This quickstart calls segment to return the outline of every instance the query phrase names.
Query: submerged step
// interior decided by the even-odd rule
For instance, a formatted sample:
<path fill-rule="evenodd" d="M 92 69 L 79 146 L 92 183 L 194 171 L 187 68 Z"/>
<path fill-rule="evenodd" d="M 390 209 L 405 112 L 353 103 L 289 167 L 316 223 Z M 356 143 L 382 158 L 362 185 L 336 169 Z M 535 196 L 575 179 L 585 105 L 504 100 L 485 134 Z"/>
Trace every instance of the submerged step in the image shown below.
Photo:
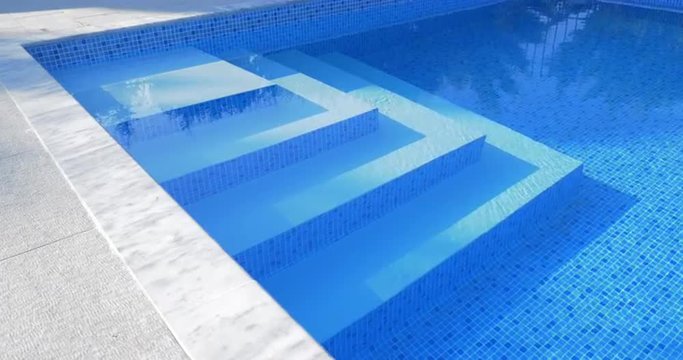
<path fill-rule="evenodd" d="M 483 138 L 478 138 L 456 148 L 436 147 L 422 139 L 364 165 L 317 185 L 279 203 L 277 207 L 287 211 L 289 222 L 286 228 L 277 229 L 278 233 L 233 257 L 257 279 L 261 279 L 286 267 L 374 221 L 409 201 L 435 184 L 456 173 L 477 160 L 483 144 Z"/>
<path fill-rule="evenodd" d="M 314 186 L 278 203 L 279 210 L 287 213 L 288 221 L 280 226 L 271 227 L 269 232 L 254 240 L 252 246 L 233 255 L 255 278 L 260 279 L 294 263 L 314 252 L 363 227 L 406 202 L 475 161 L 479 156 L 484 139 L 483 135 L 475 131 L 469 131 L 427 109 L 413 104 L 399 97 L 391 97 L 382 111 L 401 124 L 425 137 L 383 156 Z M 292 90 L 307 88 L 311 78 L 300 73 L 271 79 L 273 82 Z M 313 101 L 324 106 L 338 105 L 338 98 L 319 95 Z M 367 103 L 377 106 L 377 102 L 369 101 Z"/>
<path fill-rule="evenodd" d="M 265 79 L 216 57 L 193 48 L 184 48 L 153 56 L 127 60 L 121 63 L 95 65 L 89 68 L 60 71 L 55 75 L 98 121 L 105 126 L 112 126 L 132 119 L 136 119 L 217 99 L 250 92 L 272 85 Z"/>
<path fill-rule="evenodd" d="M 295 163 L 317 155 L 340 145 L 371 133 L 377 129 L 378 123 L 377 111 L 371 106 L 313 79 L 295 77 L 275 81 L 275 85 L 305 100 L 306 102 L 325 109 L 326 111 L 246 136 L 237 137 L 220 145 L 221 152 L 211 152 L 211 143 L 200 143 L 196 145 L 212 156 L 220 156 L 224 161 L 161 182 L 163 186 L 182 206 L 239 185 Z"/>
<path fill-rule="evenodd" d="M 398 294 L 443 262 L 445 258 L 456 256 L 466 244 L 455 231 L 457 224 L 481 206 L 496 198 L 507 189 L 538 169 L 492 146 L 486 145 L 479 161 L 439 184 L 400 208 L 310 257 L 271 277 L 263 280 L 262 284 L 279 303 L 320 342 L 325 342 L 341 331 L 369 314 L 384 303 Z M 411 263 L 412 268 L 397 270 L 396 264 Z"/>
<path fill-rule="evenodd" d="M 216 61 L 185 68 L 103 85 L 102 89 L 130 111 L 132 118 L 138 118 L 169 110 L 180 108 L 206 101 L 246 92 L 270 85 L 268 81 L 229 63 L 216 58 Z"/>
<path fill-rule="evenodd" d="M 402 237 L 400 233 L 391 233 L 391 225 L 360 241 L 357 237 L 388 220 L 384 218 L 340 240 L 329 248 L 330 254 L 343 254 L 343 246 L 359 250 L 356 255 L 334 260 L 324 250 L 287 270 L 263 281 L 276 297 L 281 296 L 283 305 L 290 313 L 299 312 L 302 323 L 310 321 L 314 334 L 334 356 L 349 357 L 358 347 L 371 345 L 389 327 L 399 325 L 392 322 L 427 309 L 435 304 L 452 290 L 492 263 L 507 250 L 515 247 L 516 232 L 533 230 L 537 217 L 545 216 L 569 203 L 572 190 L 582 179 L 581 163 L 490 120 L 466 110 L 341 54 L 331 54 L 317 59 L 297 51 L 288 51 L 268 56 L 376 106 L 383 115 L 400 119 L 403 113 L 412 113 L 403 124 L 430 137 L 438 138 L 450 124 L 486 134 L 488 160 L 481 160 L 490 165 L 487 176 L 477 175 L 476 186 L 467 186 L 469 192 L 448 200 L 473 205 L 469 208 L 460 207 L 463 213 L 448 226 L 433 235 L 417 234 L 415 238 Z M 314 268 L 332 264 L 331 268 L 341 268 L 353 274 L 340 274 L 338 281 L 325 280 L 326 284 L 338 284 L 351 293 L 354 286 L 365 289 L 356 294 L 360 305 L 356 306 L 350 298 L 347 305 L 327 297 L 327 293 L 342 295 L 326 285 L 309 287 L 310 292 L 281 284 L 297 283 L 294 278 L 304 277 L 305 267 L 317 262 Z M 372 253 L 372 249 L 362 247 L 373 240 L 385 245 L 377 247 L 390 255 L 390 249 L 402 249 L 407 251 L 389 260 L 381 253 L 367 258 L 367 268 L 362 265 L 358 268 L 365 275 L 353 275 L 361 254 Z M 497 195 L 476 205 L 469 200 L 483 194 L 493 194 L 478 186 L 499 186 Z M 522 164 L 524 176 L 505 184 L 498 182 L 516 172 L 507 167 Z M 429 210 L 441 202 L 436 196 L 424 206 Z M 338 81 L 339 77 L 354 76 L 353 82 Z M 345 309 L 325 309 L 326 304 L 336 304 Z M 503 161 L 491 161 L 491 149 L 496 149 L 493 157 Z M 428 222 L 417 228 L 433 229 Z M 317 318 L 331 321 L 316 325 Z M 408 202 L 398 213 L 413 205 Z M 309 277 L 308 282 L 312 284 L 317 282 Z M 324 317 L 326 311 L 333 315 Z M 400 313 L 406 316 L 391 316 Z"/>
<path fill-rule="evenodd" d="M 79 80 L 74 73 L 65 72 L 58 75 L 72 88 L 77 98 L 153 177 L 182 205 L 225 190 L 313 156 L 374 131 L 377 126 L 377 111 L 367 104 L 315 80 L 305 79 L 295 84 L 288 83 L 276 84 L 228 62 L 193 48 L 186 48 L 151 57 L 126 61 L 126 66 L 103 64 L 80 72 L 91 76 Z M 109 70 L 118 70 L 113 76 Z"/>
<path fill-rule="evenodd" d="M 377 131 L 332 149 L 317 156 L 287 167 L 240 186 L 206 198 L 184 207 L 226 251 L 232 255 L 238 254 L 279 233 L 293 226 L 290 216 L 290 208 L 283 207 L 282 203 L 303 193 L 313 186 L 330 181 L 341 175 L 422 139 L 424 136 L 409 129 L 393 120 L 380 116 Z M 279 257 L 285 254 L 271 254 Z"/>
<path fill-rule="evenodd" d="M 260 139 L 259 134 L 279 131 L 288 124 L 325 113 L 325 109 L 276 85 L 258 90 L 258 95 L 249 94 L 247 102 L 239 96 L 234 96 L 211 101 L 141 119 L 125 122 L 107 129 L 146 170 L 155 180 L 162 183 L 217 164 L 237 158 L 260 144 L 254 144 Z M 226 176 L 234 177 L 240 174 L 227 172 Z"/>
<path fill-rule="evenodd" d="M 330 66 L 363 79 L 368 83 L 394 93 L 432 110 L 468 128 L 483 132 L 487 137 L 487 142 L 521 159 L 537 166 L 543 171 L 540 188 L 546 187 L 566 175 L 582 167 L 580 162 L 553 149 L 526 136 L 481 115 L 460 107 L 449 101 L 428 92 L 355 59 L 340 53 L 332 53 L 320 56 L 320 60 L 325 62 Z"/>
<path fill-rule="evenodd" d="M 167 111 L 142 118 L 129 120 L 104 127 L 118 142 L 127 147 L 156 138 L 180 132 L 189 132 L 207 125 L 218 123 L 224 123 L 232 126 L 229 132 L 225 132 L 225 136 L 234 136 L 238 134 L 250 134 L 259 129 L 267 129 L 279 123 L 286 123 L 279 117 L 292 120 L 324 111 L 324 109 L 301 98 L 275 85 L 265 87 L 223 98 L 216 99 L 177 109 Z M 266 113 L 255 122 L 238 121 L 241 117 L 262 111 Z M 301 113 L 297 116 L 298 111 L 294 111 L 296 106 L 302 107 Z M 279 107 L 284 107 L 284 111 L 274 114 Z"/>
<path fill-rule="evenodd" d="M 424 141 L 425 136 L 393 120 L 383 118 L 379 131 L 249 183 L 186 206 L 186 210 L 232 255 L 257 279 L 292 264 L 381 216 L 424 191 L 432 185 L 455 173 L 478 157 L 483 139 L 477 138 L 455 149 L 435 146 Z M 295 183 L 306 184 L 292 190 Z"/>

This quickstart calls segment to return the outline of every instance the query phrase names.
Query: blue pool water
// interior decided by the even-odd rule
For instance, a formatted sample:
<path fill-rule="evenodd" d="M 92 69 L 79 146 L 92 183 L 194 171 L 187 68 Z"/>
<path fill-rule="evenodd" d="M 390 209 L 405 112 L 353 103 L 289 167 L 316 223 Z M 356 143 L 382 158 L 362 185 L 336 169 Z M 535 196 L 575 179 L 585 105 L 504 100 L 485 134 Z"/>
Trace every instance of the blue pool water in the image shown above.
<path fill-rule="evenodd" d="M 683 352 L 683 301 L 680 246 L 683 235 L 683 69 L 683 15 L 586 2 L 514 1 L 266 54 L 254 54 L 246 49 L 210 53 L 194 47 L 86 67 L 57 70 L 54 75 L 153 178 L 313 336 L 337 358 L 678 358 Z"/>
<path fill-rule="evenodd" d="M 425 315 L 393 333 L 366 353 L 379 358 L 647 358 L 670 359 L 683 357 L 683 259 L 681 250 L 683 231 L 683 15 L 593 3 L 557 6 L 552 2 L 514 2 L 318 44 L 307 49 L 312 52 L 339 51 L 497 121 L 584 162 L 587 183 L 576 193 L 576 204 L 562 213 L 557 222 L 540 230 L 538 234 L 520 234 L 525 245 L 497 268 L 482 275 Z"/>

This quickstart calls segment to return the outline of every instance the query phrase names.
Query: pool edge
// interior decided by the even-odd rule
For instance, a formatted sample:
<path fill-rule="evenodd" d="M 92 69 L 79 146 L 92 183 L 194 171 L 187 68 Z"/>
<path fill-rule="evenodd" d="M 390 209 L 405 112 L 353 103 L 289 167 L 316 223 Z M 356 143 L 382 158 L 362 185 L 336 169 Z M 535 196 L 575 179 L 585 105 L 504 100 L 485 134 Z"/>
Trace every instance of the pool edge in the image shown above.
<path fill-rule="evenodd" d="M 89 215 L 98 231 L 108 242 L 114 253 L 121 258 L 136 282 L 183 349 L 192 359 L 245 357 L 253 358 L 271 358 L 276 355 L 297 358 L 328 358 L 327 353 L 242 269 L 192 219 L 97 123 L 24 48 L 25 38 L 0 44 L 0 81 L 6 88 L 9 95 L 39 139 Z M 125 169 L 118 175 L 132 186 L 116 187 L 92 180 L 95 173 L 111 175 L 111 163 Z M 147 257 L 157 255 L 158 263 L 135 262 L 121 250 L 122 244 L 136 252 L 148 251 Z M 150 235 L 165 238 L 167 246 L 142 250 Z M 196 257 L 183 256 L 174 247 L 183 240 L 193 245 Z M 148 272 L 156 267 L 174 266 L 172 261 L 181 256 L 184 261 L 171 272 Z M 188 269 L 204 269 L 203 274 L 187 273 Z M 229 338 L 233 341 L 216 343 L 216 337 L 223 338 Z M 185 284 L 180 286 L 176 276 L 185 276 Z M 137 206 L 103 206 L 107 204 L 137 204 Z M 217 302 L 231 304 L 230 308 L 214 306 Z M 167 299 L 172 292 L 176 296 L 172 302 Z M 131 236 L 139 238 L 137 243 L 129 241 Z M 244 341 L 234 341 L 235 336 L 242 336 Z M 192 275 L 204 276 L 204 283 Z M 241 313 L 250 313 L 246 320 Z M 96 158 L 95 162 L 81 161 Z M 224 272 L 220 277 L 216 271 Z M 199 282 L 203 292 L 197 288 Z"/>

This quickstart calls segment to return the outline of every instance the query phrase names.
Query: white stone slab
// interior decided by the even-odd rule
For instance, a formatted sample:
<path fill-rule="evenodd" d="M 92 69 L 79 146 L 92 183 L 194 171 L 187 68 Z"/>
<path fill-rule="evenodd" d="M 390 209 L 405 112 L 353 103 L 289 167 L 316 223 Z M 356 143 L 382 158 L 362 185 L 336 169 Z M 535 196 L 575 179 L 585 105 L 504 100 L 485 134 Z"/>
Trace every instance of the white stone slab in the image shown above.
<path fill-rule="evenodd" d="M 20 43 L 55 38 L 185 17 L 214 11 L 225 4 L 220 0 L 203 0 L 190 2 L 97 0 L 86 4 L 78 0 L 67 0 L 58 4 L 45 0 L 30 0 L 22 2 L 0 2 L 0 16 L 0 80 L 58 164 L 62 168 L 86 207 L 94 215 L 98 226 L 114 244 L 122 244 L 127 263 L 134 264 L 133 274 L 155 303 L 176 337 L 190 355 L 197 358 L 238 359 L 244 354 L 254 354 L 254 358 L 329 358 L 323 349 L 314 341 L 204 233 L 118 145 L 99 126 L 23 48 Z M 157 359 L 182 357 L 176 349 L 161 344 L 151 334 L 165 334 L 157 314 L 137 316 L 137 306 L 149 306 L 130 282 L 123 282 L 118 297 L 102 295 L 103 306 L 83 310 L 106 318 L 109 313 L 127 320 L 143 321 L 142 330 L 135 328 L 129 332 L 140 336 L 118 340 L 124 348 L 114 355 L 98 351 L 116 343 L 116 337 L 99 337 L 111 333 L 101 327 L 104 322 L 93 322 L 79 312 L 97 291 L 67 288 L 60 292 L 55 290 L 40 310 L 26 308 L 24 314 L 43 313 L 29 322 L 21 323 L 22 313 L 17 311 L 19 318 L 0 324 L 0 340 L 4 345 L 11 334 L 20 334 L 10 358 L 34 358 L 32 351 L 40 351 L 38 358 L 93 358 L 150 358 L 149 351 L 157 351 Z M 87 271 L 76 272 L 73 278 L 91 281 L 93 287 L 108 287 L 110 273 L 95 271 L 94 264 L 108 261 L 76 246 L 54 254 L 64 261 L 84 265 Z M 19 303 L 34 304 L 31 293 L 7 286 L 5 273 L 0 273 L 0 297 L 12 291 L 13 303 L 0 298 L 0 313 L 5 314 L 9 304 L 15 312 Z M 286 0 L 242 0 L 229 4 L 230 10 L 291 1 Z M 33 269 L 46 266 L 41 261 L 9 267 L 0 264 L 0 271 L 18 273 L 19 269 Z M 69 313 L 64 321 L 50 322 L 61 315 L 46 307 L 56 302 Z M 120 300 L 130 312 L 112 311 L 108 299 Z M 245 304 L 238 316 L 224 316 L 235 303 Z M 194 337 L 184 329 L 199 329 L 217 336 Z M 176 99 L 166 89 L 163 106 L 174 106 Z M 84 342 L 82 335 L 94 330 L 97 335 Z M 73 305 L 91 295 L 80 308 Z M 262 307 L 268 311 L 250 310 L 249 306 Z M 35 274 L 50 280 L 44 271 Z M 241 286 L 250 291 L 232 292 Z M 130 105 L 135 101 L 119 97 Z M 84 351 L 73 343 L 89 347 Z M 126 8 L 126 16 L 121 16 L 121 8 Z"/>

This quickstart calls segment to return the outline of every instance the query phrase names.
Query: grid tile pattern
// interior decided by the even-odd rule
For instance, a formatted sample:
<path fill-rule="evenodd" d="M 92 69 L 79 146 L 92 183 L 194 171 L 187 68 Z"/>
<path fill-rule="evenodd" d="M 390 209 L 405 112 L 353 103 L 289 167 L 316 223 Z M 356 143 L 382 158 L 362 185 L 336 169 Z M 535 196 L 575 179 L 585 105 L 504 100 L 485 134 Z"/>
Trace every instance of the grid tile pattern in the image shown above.
<path fill-rule="evenodd" d="M 670 10 L 683 11 L 683 0 L 601 0 L 601 2 L 617 4 L 634 6 L 657 9 Z"/>
<path fill-rule="evenodd" d="M 419 318 L 411 319 L 393 331 L 385 331 L 384 339 L 356 353 L 358 359 L 441 359 L 460 358 L 489 359 L 679 359 L 683 343 L 681 255 L 683 192 L 683 173 L 681 88 L 680 45 L 683 18 L 680 14 L 604 4 L 588 4 L 564 13 L 553 13 L 552 21 L 539 22 L 533 6 L 538 1 L 506 4 L 443 18 L 441 31 L 413 31 L 404 26 L 401 44 L 387 46 L 387 41 L 373 43 L 371 36 L 347 40 L 371 47 L 382 44 L 383 51 L 347 50 L 355 57 L 497 121 L 584 162 L 586 177 L 575 195 L 578 202 L 536 232 L 516 233 L 519 250 L 506 254 L 498 264 L 460 288 Z M 523 23 L 510 32 L 498 15 Z M 511 79 L 507 87 L 487 87 L 491 79 Z M 421 51 L 413 55 L 403 50 L 419 44 Z M 417 23 L 415 28 L 426 30 L 430 24 Z M 483 42 L 471 38 L 470 33 L 480 34 Z M 476 56 L 481 53 L 491 54 L 487 61 Z M 455 57 L 477 61 L 452 62 Z"/>
<path fill-rule="evenodd" d="M 304 43 L 413 20 L 466 8 L 496 3 L 501 0 L 444 0 L 440 1 L 418 0 L 377 0 L 373 1 L 359 0 L 304 0 L 280 6 L 273 6 L 234 12 L 213 14 L 143 26 L 72 37 L 26 45 L 27 50 L 48 70 L 59 69 L 79 65 L 89 65 L 165 51 L 191 45 L 212 54 L 233 49 L 247 49 L 257 52 L 287 48 Z"/>
<path fill-rule="evenodd" d="M 442 156 L 332 210 L 316 217 L 309 221 L 234 256 L 237 261 L 257 280 L 294 263 L 375 220 L 385 214 L 422 193 L 438 182 L 456 173 L 478 159 L 484 142 L 482 137 Z"/>
<path fill-rule="evenodd" d="M 181 205 L 186 205 L 211 195 L 218 193 L 292 164 L 309 158 L 317 154 L 358 138 L 376 130 L 378 126 L 377 110 L 371 110 L 324 127 L 221 163 L 213 165 L 162 183 L 162 187 Z"/>
<path fill-rule="evenodd" d="M 253 107 L 266 107 L 275 104 L 280 98 L 297 96 L 278 86 L 274 85 L 213 100 L 136 119 L 127 120 L 117 116 L 117 121 L 123 121 L 114 125 L 107 125 L 105 120 L 103 125 L 114 139 L 125 147 L 147 140 L 174 133 L 188 130 L 193 127 L 212 122 L 244 111 Z"/>
<path fill-rule="evenodd" d="M 411 323 L 411 319 L 419 319 L 430 313 L 436 305 L 443 301 L 478 275 L 483 274 L 510 259 L 506 257 L 521 245 L 518 234 L 535 233 L 540 225 L 552 222 L 559 211 L 574 201 L 574 192 L 584 179 L 580 168 L 565 177 L 555 185 L 544 192 L 465 248 L 449 258 L 395 296 L 361 319 L 337 334 L 322 345 L 336 358 L 347 359 L 359 354 L 361 357 L 383 340 L 387 332 L 393 329 L 399 329 Z"/>

